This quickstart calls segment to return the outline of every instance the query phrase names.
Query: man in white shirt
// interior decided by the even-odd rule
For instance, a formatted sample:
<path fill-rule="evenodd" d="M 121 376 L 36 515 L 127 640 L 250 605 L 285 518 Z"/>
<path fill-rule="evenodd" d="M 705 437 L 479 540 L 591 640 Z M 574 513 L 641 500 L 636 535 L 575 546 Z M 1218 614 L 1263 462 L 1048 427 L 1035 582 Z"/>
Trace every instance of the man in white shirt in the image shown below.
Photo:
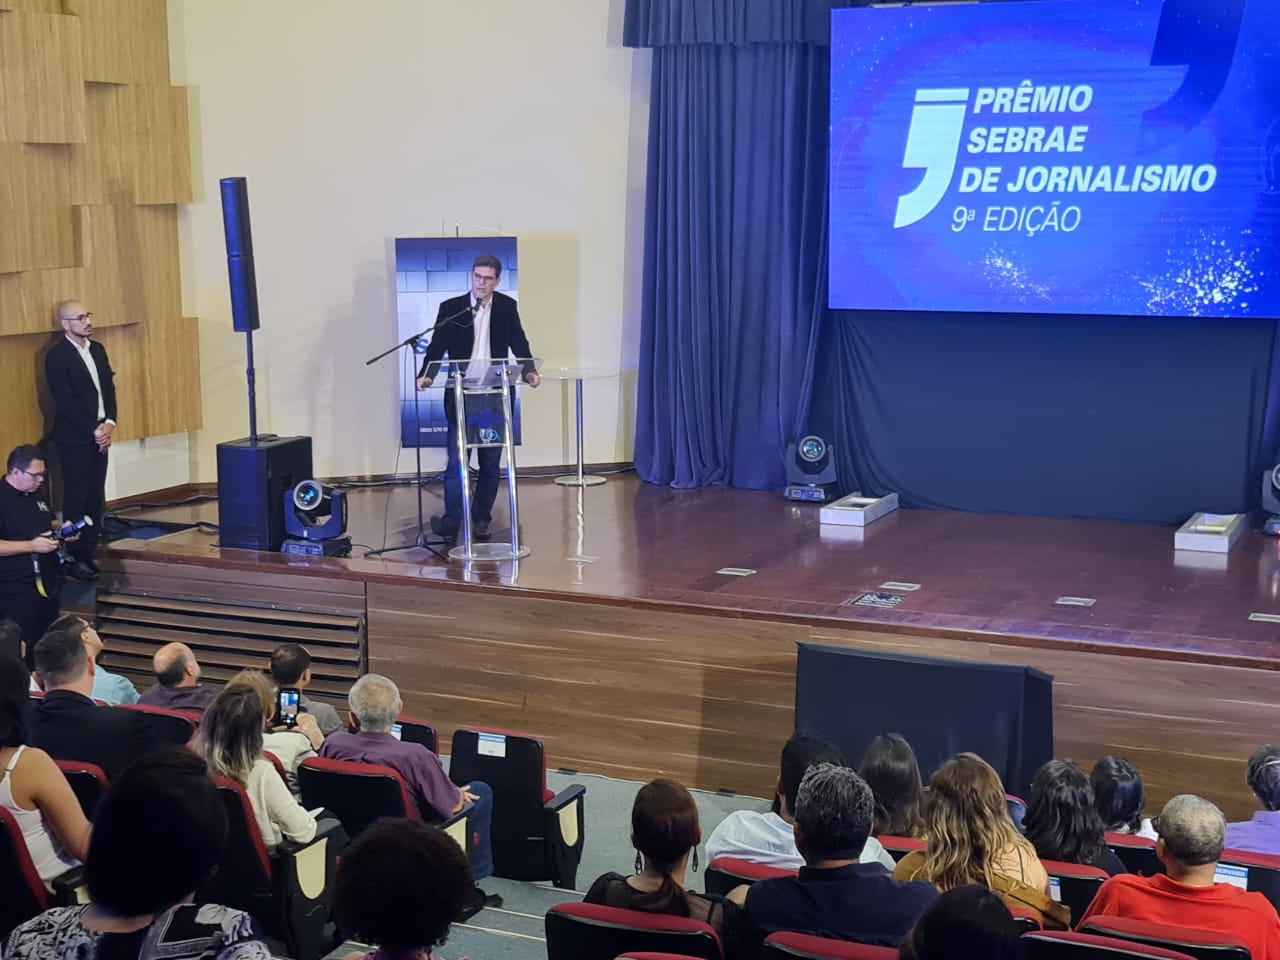
<path fill-rule="evenodd" d="M 490 366 L 489 359 L 515 357 L 522 366 L 522 380 L 534 389 L 541 383 L 518 312 L 516 300 L 496 291 L 503 267 L 497 257 L 482 255 L 473 262 L 470 294 L 442 301 L 416 383 L 419 391 L 432 385 L 445 356 L 456 362 L 467 361 L 463 379 L 482 379 Z M 444 475 L 445 513 L 431 518 L 432 531 L 449 543 L 456 540 L 462 521 L 462 487 L 460 464 L 455 439 L 460 426 L 452 391 L 445 394 L 445 409 L 448 432 L 447 465 Z M 493 506 L 499 486 L 500 446 L 481 446 L 476 449 L 478 476 L 471 503 L 472 531 L 477 540 L 489 540 Z"/>
<path fill-rule="evenodd" d="M 837 746 L 822 738 L 797 733 L 784 746 L 781 757 L 781 769 L 776 788 L 776 812 L 736 811 L 724 819 L 715 829 L 706 843 L 708 862 L 722 856 L 789 870 L 798 870 L 806 864 L 795 843 L 793 810 L 801 781 L 811 767 L 825 763 L 845 766 Z M 895 868 L 895 860 L 875 838 L 869 836 L 858 857 L 861 863 L 880 862 L 889 872 Z"/>
<path fill-rule="evenodd" d="M 94 555 L 98 540 L 98 529 L 105 507 L 105 486 L 109 451 L 116 423 L 116 398 L 113 373 L 104 346 L 92 340 L 93 314 L 82 303 L 71 299 L 56 306 L 56 317 L 63 334 L 50 345 L 45 357 L 46 378 L 55 406 L 55 419 L 51 436 L 58 451 L 63 483 L 62 519 L 75 523 L 88 515 L 93 525 L 83 530 L 76 544 L 69 549 L 75 561 L 66 572 L 76 579 L 91 580 L 97 577 L 97 563 Z"/>

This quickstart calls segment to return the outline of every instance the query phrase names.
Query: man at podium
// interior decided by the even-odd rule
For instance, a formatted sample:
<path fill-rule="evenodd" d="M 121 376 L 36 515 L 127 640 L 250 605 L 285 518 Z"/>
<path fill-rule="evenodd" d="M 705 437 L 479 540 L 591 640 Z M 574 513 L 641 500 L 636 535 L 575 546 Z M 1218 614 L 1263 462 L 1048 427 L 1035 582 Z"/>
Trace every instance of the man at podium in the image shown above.
<path fill-rule="evenodd" d="M 532 361 L 532 352 L 522 327 L 515 300 L 497 291 L 503 265 L 495 256 L 482 255 L 473 262 L 470 293 L 441 302 L 433 333 L 415 384 L 419 390 L 429 387 L 439 372 L 441 360 L 468 361 L 463 373 L 465 380 L 483 380 L 488 372 L 491 358 L 517 357 L 522 361 L 524 381 L 535 389 L 541 381 Z M 445 410 L 449 436 L 447 465 L 444 476 L 445 515 L 430 517 L 432 532 L 449 542 L 456 541 L 462 518 L 462 496 L 457 447 L 458 415 L 452 390 L 445 393 Z M 477 449 L 478 478 L 471 502 L 473 536 L 479 540 L 489 540 L 492 509 L 498 491 L 501 447 L 481 447 Z"/>

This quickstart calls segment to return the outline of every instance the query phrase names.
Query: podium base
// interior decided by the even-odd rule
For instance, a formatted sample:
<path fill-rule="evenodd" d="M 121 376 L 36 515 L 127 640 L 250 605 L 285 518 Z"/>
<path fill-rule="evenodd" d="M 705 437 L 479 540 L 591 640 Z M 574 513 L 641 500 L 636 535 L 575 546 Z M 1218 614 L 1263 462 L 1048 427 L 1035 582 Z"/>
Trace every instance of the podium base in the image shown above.
<path fill-rule="evenodd" d="M 447 554 L 451 560 L 459 560 L 471 562 L 498 562 L 519 559 L 529 556 L 531 551 L 528 547 L 522 545 L 518 550 L 513 551 L 510 543 L 502 542 L 471 543 L 470 548 L 461 544 L 450 549 Z"/>

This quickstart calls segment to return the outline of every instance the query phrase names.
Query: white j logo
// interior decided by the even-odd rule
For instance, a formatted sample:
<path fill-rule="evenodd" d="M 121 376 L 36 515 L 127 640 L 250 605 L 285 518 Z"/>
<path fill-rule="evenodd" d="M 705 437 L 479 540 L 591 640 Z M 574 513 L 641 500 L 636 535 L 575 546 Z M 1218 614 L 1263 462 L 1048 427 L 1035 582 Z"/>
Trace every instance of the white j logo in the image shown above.
<path fill-rule="evenodd" d="M 917 90 L 903 161 L 904 168 L 923 168 L 926 174 L 917 188 L 899 198 L 894 223 L 895 228 L 913 224 L 928 215 L 942 199 L 950 185 L 956 163 L 969 94 L 969 88 Z"/>

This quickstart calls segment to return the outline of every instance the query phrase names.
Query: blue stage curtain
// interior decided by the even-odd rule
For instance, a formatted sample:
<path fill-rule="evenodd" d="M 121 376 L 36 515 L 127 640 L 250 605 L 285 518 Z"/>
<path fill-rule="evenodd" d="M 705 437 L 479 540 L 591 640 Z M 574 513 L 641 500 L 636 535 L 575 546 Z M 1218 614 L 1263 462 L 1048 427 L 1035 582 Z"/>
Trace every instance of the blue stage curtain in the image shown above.
<path fill-rule="evenodd" d="M 628 45 L 654 47 L 653 59 L 636 465 L 644 480 L 682 487 L 722 484 L 752 488 L 781 488 L 785 442 L 805 430 L 833 439 L 843 486 L 869 493 L 899 492 L 904 505 L 986 512 L 1179 523 L 1195 510 L 1241 511 L 1259 504 L 1259 478 L 1280 447 L 1280 342 L 1275 321 L 858 313 L 826 310 L 828 32 L 830 8 L 860 4 L 854 0 L 627 0 L 624 28 Z"/>
<path fill-rule="evenodd" d="M 817 280 L 824 271 L 829 62 L 828 48 L 807 42 L 738 43 L 753 10 L 759 22 L 790 29 L 805 18 L 778 14 L 774 7 L 799 13 L 801 3 L 716 2 L 688 5 L 655 0 L 628 4 L 627 25 L 644 21 L 643 37 L 664 42 L 653 54 L 636 466 L 644 480 L 682 487 L 721 485 L 774 489 L 785 481 L 782 450 L 801 418 L 826 298 Z M 678 15 L 697 8 L 705 15 Z"/>

